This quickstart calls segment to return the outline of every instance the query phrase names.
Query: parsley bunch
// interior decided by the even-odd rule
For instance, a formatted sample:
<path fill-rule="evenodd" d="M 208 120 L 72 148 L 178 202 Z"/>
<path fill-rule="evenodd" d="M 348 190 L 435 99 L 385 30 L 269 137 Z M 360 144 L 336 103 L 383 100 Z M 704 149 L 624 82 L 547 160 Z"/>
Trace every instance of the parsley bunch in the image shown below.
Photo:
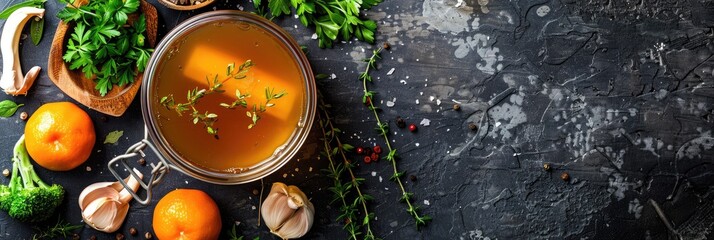
<path fill-rule="evenodd" d="M 301 23 L 307 27 L 314 25 L 319 42 L 319 47 L 324 48 L 328 48 L 332 47 L 333 42 L 339 39 L 346 40 L 350 40 L 353 36 L 362 41 L 370 43 L 374 43 L 374 34 L 377 26 L 375 22 L 360 15 L 361 10 L 367 10 L 374 6 L 378 5 L 383 0 L 268 0 L 267 4 L 270 14 L 274 17 L 278 17 L 291 14 L 291 8 L 294 9 Z M 257 12 L 265 15 L 265 6 L 261 0 L 254 0 L 254 4 Z"/>
<path fill-rule="evenodd" d="M 135 77 L 146 68 L 147 63 L 153 50 L 146 45 L 146 17 L 142 13 L 132 25 L 128 24 L 129 16 L 140 8 L 140 0 L 113 0 L 91 1 L 86 5 L 82 6 L 73 5 L 73 0 L 58 0 L 71 5 L 58 12 L 57 17 L 69 24 L 74 24 L 74 31 L 69 38 L 63 60 L 70 64 L 70 70 L 81 69 L 87 79 L 95 76 L 96 88 L 103 97 L 116 85 L 120 87 L 134 82 Z"/>

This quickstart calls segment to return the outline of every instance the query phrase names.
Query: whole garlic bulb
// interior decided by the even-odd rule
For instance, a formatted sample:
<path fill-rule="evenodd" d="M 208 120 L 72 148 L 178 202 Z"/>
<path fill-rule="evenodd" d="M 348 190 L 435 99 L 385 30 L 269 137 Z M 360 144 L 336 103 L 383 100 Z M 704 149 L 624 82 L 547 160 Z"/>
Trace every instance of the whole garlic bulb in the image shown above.
<path fill-rule="evenodd" d="M 269 194 L 266 198 L 262 205 L 261 212 L 264 221 L 272 233 L 283 239 L 293 239 L 302 237 L 309 231 L 313 224 L 315 210 L 313 205 L 302 191 L 297 186 L 288 186 L 279 182 L 273 184 Z"/>

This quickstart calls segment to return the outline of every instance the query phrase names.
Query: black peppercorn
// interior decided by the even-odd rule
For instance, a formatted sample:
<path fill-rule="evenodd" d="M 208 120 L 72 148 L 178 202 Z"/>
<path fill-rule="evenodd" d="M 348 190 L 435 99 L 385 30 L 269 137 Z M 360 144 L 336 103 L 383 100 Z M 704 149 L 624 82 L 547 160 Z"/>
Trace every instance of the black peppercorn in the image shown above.
<path fill-rule="evenodd" d="M 561 179 L 564 181 L 569 181 L 570 177 L 568 173 L 567 172 L 563 172 L 561 175 Z"/>
<path fill-rule="evenodd" d="M 414 175 L 410 175 L 409 177 L 410 181 L 415 182 L 417 179 L 418 178 Z"/>
<path fill-rule="evenodd" d="M 403 118 L 399 117 L 396 118 L 396 123 L 399 128 L 405 128 L 406 126 L 406 122 Z"/>
<path fill-rule="evenodd" d="M 549 163 L 544 163 L 543 165 L 543 169 L 546 171 L 550 171 L 551 169 L 551 167 Z"/>
<path fill-rule="evenodd" d="M 478 129 L 477 125 L 473 124 L 475 123 L 469 123 L 468 128 L 473 131 L 479 130 Z"/>
<path fill-rule="evenodd" d="M 383 49 L 388 50 L 390 49 L 390 44 L 386 42 L 384 42 L 383 45 Z"/>
<path fill-rule="evenodd" d="M 153 238 L 153 236 L 150 232 L 146 232 L 145 235 L 145 239 L 148 239 L 146 240 L 151 239 Z"/>
<path fill-rule="evenodd" d="M 129 229 L 129 231 L 130 235 L 135 236 L 138 234 L 138 231 L 134 228 L 133 227 Z"/>
<path fill-rule="evenodd" d="M 454 104 L 453 106 L 453 110 L 456 111 L 460 111 L 461 109 L 461 108 L 460 104 Z"/>
<path fill-rule="evenodd" d="M 125 238 L 126 237 L 122 234 L 121 233 L 117 233 L 116 236 L 116 240 L 124 240 Z"/>

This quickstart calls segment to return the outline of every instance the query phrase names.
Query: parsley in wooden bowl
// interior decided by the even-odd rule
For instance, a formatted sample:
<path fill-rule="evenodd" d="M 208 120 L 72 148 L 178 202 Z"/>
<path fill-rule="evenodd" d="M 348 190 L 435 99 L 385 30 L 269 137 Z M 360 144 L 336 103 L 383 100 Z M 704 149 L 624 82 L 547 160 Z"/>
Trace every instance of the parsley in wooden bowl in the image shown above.
<path fill-rule="evenodd" d="M 103 113 L 114 116 L 121 116 L 131 103 L 141 85 L 144 70 L 153 50 L 157 36 L 158 15 L 155 7 L 143 0 L 98 0 L 90 2 L 86 0 L 60 0 L 68 5 L 56 15 L 61 20 L 54 37 L 48 63 L 48 76 L 66 94 L 84 105 Z"/>

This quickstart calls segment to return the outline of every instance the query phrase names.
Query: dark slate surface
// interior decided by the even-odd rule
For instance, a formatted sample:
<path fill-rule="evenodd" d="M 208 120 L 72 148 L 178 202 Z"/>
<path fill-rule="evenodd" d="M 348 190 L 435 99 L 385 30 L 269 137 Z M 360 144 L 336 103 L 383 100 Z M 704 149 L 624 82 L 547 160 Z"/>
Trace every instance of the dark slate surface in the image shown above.
<path fill-rule="evenodd" d="M 714 42 L 714 2 L 706 0 L 614 0 L 509 1 L 477 0 L 400 0 L 385 2 L 366 14 L 379 22 L 378 42 L 389 42 L 393 46 L 380 63 L 374 87 L 380 94 L 376 101 L 384 109 L 383 118 L 393 121 L 399 115 L 416 124 L 428 119 L 431 123 L 414 134 L 393 127 L 394 144 L 403 153 L 398 167 L 417 177 L 415 183 L 407 180 L 406 187 L 416 193 L 416 201 L 435 221 L 419 232 L 398 200 L 397 186 L 387 180 L 392 171 L 385 162 L 357 167 L 358 174 L 366 179 L 366 191 L 377 199 L 370 204 L 378 219 L 373 226 L 379 238 L 394 239 L 666 239 L 671 235 L 648 201 L 656 201 L 677 232 L 689 240 L 710 237 L 714 221 L 712 159 L 714 119 Z M 375 46 L 357 42 L 338 43 L 334 49 L 318 49 L 311 33 L 291 17 L 276 21 L 310 49 L 310 59 L 317 72 L 335 75 L 321 89 L 335 108 L 333 113 L 350 144 L 365 146 L 383 144 L 373 131 L 374 117 L 360 104 L 361 90 L 357 78 L 364 59 Z M 95 123 L 99 142 L 110 130 L 126 131 L 118 145 L 97 144 L 89 162 L 72 171 L 57 173 L 39 169 L 42 179 L 67 186 L 67 204 L 61 207 L 62 217 L 72 223 L 80 223 L 77 195 L 89 183 L 112 180 L 105 164 L 144 135 L 138 97 L 125 115 L 117 119 L 88 110 Z M 338 210 L 328 205 L 330 181 L 320 173 L 326 162 L 317 158 L 318 141 L 315 132 L 294 161 L 263 181 L 267 186 L 277 180 L 302 187 L 317 205 L 317 220 L 307 239 L 346 239 L 340 224 L 335 222 Z M 261 185 L 220 186 L 203 183 L 173 172 L 157 191 L 158 197 L 175 188 L 198 188 L 206 191 L 219 203 L 225 227 L 240 220 L 240 233 L 272 240 L 266 228 L 257 226 L 258 200 L 251 192 Z M 43 74 L 27 97 L 0 97 L 27 104 L 20 110 L 31 113 L 43 103 L 70 100 Z M 24 123 L 16 116 L 0 120 L 0 168 L 10 168 L 11 147 L 22 132 Z M 22 65 L 45 67 L 51 38 L 57 19 L 49 16 L 44 39 L 38 48 L 23 40 Z M 140 233 L 151 231 L 152 210 L 158 198 L 149 206 L 134 204 L 121 232 L 127 235 L 129 227 L 136 227 Z M 32 225 L 18 223 L 0 212 L 0 239 L 27 239 L 32 235 Z M 198 12 L 175 12 L 155 4 L 160 9 L 162 33 Z M 222 1 L 203 10 L 250 8 L 248 1 Z M 79 233 L 85 238 L 95 235 L 101 239 L 113 238 L 115 234 L 102 234 L 86 227 Z M 60 4 L 50 0 L 46 5 L 50 16 L 57 12 Z M 451 110 L 454 100 L 463 103 L 461 112 Z M 473 122 L 481 128 L 472 133 L 467 126 Z M 563 172 L 570 173 L 570 182 L 559 179 Z M 552 171 L 543 171 L 542 164 L 551 163 Z M 386 107 L 387 101 L 395 102 L 394 107 Z"/>

